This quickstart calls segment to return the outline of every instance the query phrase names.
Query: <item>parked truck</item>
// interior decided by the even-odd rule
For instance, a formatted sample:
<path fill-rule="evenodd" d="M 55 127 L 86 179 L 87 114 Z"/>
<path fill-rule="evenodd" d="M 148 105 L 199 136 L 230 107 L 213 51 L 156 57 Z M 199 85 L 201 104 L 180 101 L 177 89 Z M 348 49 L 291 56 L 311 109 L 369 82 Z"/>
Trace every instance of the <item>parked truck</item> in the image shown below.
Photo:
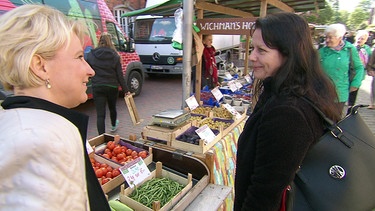
<path fill-rule="evenodd" d="M 183 70 L 183 50 L 179 50 L 172 47 L 172 40 L 174 32 L 176 28 L 174 16 L 157 16 L 150 14 L 152 15 L 146 15 L 134 16 L 133 21 L 130 25 L 130 37 L 134 38 L 135 45 L 144 69 L 149 75 L 156 74 L 182 74 Z M 217 51 L 216 54 L 216 59 L 217 63 L 228 61 L 234 49 L 238 49 L 240 42 L 240 35 L 213 35 L 213 45 Z M 164 1 L 153 0 L 155 1 L 147 1 L 145 9 L 154 7 Z M 136 14 L 136 10 L 131 13 Z M 125 14 L 124 16 L 130 17 Z"/>
<path fill-rule="evenodd" d="M 135 50 L 133 41 L 125 35 L 120 26 L 116 21 L 113 15 L 106 4 L 104 0 L 0 0 L 0 15 L 14 8 L 27 3 L 48 5 L 57 9 L 64 13 L 64 14 L 70 18 L 79 19 L 83 20 L 87 25 L 89 30 L 89 34 L 86 39 L 86 43 L 84 47 L 85 55 L 97 46 L 99 38 L 102 33 L 106 32 L 112 35 L 113 42 L 121 58 L 122 68 L 127 90 L 120 90 L 123 92 L 128 92 L 135 93 L 135 95 L 140 95 L 144 81 L 144 71 L 138 55 Z M 91 85 L 89 82 L 87 92 L 89 99 L 92 98 L 92 92 Z M 0 90 L 1 93 L 5 90 Z"/>

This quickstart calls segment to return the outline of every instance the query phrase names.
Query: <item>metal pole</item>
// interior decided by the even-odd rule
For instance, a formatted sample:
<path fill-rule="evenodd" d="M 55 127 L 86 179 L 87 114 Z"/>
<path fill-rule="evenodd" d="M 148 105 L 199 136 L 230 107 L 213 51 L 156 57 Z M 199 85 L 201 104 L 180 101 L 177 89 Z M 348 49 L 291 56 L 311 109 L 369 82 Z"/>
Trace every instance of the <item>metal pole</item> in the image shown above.
<path fill-rule="evenodd" d="M 190 97 L 191 87 L 191 83 L 192 59 L 191 55 L 192 51 L 192 32 L 194 9 L 194 4 L 192 0 L 183 0 L 183 28 L 182 26 L 183 34 L 183 63 L 182 86 L 182 106 L 181 104 L 182 109 L 186 108 L 187 106 L 185 100 Z"/>

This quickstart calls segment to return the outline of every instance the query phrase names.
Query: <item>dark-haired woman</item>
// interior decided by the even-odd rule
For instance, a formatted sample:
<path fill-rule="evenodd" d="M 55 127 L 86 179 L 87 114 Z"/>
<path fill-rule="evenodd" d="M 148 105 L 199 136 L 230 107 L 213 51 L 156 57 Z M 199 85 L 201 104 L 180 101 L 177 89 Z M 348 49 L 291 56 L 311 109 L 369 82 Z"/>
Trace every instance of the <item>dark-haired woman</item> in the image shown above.
<path fill-rule="evenodd" d="M 329 117 L 336 121 L 340 119 L 341 110 L 336 107 L 337 97 L 334 86 L 321 69 L 319 61 L 319 56 L 313 45 L 308 24 L 303 18 L 291 13 L 279 13 L 269 15 L 256 21 L 255 29 L 252 35 L 252 51 L 250 55 L 250 59 L 253 65 L 254 77 L 259 80 L 255 92 L 258 99 L 253 111 L 246 123 L 238 142 L 235 184 L 235 195 L 234 210 L 280 210 L 282 194 L 286 187 L 293 181 L 296 172 L 307 152 L 317 141 L 324 131 L 322 120 L 312 107 L 302 97 L 309 99 Z"/>

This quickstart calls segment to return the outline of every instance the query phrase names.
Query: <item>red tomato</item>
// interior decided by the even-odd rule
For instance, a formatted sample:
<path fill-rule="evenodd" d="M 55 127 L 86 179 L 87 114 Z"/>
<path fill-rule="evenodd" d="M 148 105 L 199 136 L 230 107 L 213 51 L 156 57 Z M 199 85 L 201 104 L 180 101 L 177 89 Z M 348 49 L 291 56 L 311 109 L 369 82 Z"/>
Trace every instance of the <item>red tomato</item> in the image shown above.
<path fill-rule="evenodd" d="M 110 166 L 107 167 L 107 172 L 112 172 L 113 170 L 114 169 Z"/>
<path fill-rule="evenodd" d="M 106 174 L 106 178 L 112 178 L 113 177 L 112 172 L 107 172 Z"/>
<path fill-rule="evenodd" d="M 108 178 L 104 178 L 106 179 L 102 179 L 102 185 L 103 185 L 110 181 L 110 179 Z"/>
<path fill-rule="evenodd" d="M 97 178 L 101 178 L 103 176 L 103 172 L 102 169 L 97 169 L 95 172 L 95 173 L 97 177 Z"/>
<path fill-rule="evenodd" d="M 95 167 L 100 167 L 100 163 L 99 162 L 95 162 Z"/>
<path fill-rule="evenodd" d="M 125 153 L 126 153 L 127 156 L 130 156 L 132 154 L 133 150 L 129 149 L 127 149 Z"/>
<path fill-rule="evenodd" d="M 107 155 L 108 153 L 109 158 L 112 158 L 112 152 L 108 152 Z"/>
<path fill-rule="evenodd" d="M 94 158 L 90 157 L 90 162 L 95 164 L 95 162 L 96 162 Z"/>
<path fill-rule="evenodd" d="M 124 159 L 126 155 L 124 153 L 120 153 L 117 155 L 117 159 L 120 160 Z"/>
<path fill-rule="evenodd" d="M 103 171 L 103 175 L 106 175 L 107 173 L 107 168 L 105 167 L 101 167 L 103 168 L 99 168 Z"/>
<path fill-rule="evenodd" d="M 120 175 L 121 172 L 117 169 L 113 169 L 112 174 L 113 178 L 118 177 L 116 176 Z"/>
<path fill-rule="evenodd" d="M 107 147 L 109 150 L 113 150 L 115 147 L 115 145 L 112 141 L 111 143 L 107 143 Z"/>
<path fill-rule="evenodd" d="M 106 148 L 104 151 L 105 154 L 107 154 L 112 151 L 110 149 Z"/>
<path fill-rule="evenodd" d="M 117 155 L 118 154 L 122 152 L 122 150 L 120 146 L 116 146 L 113 150 L 113 153 Z"/>
<path fill-rule="evenodd" d="M 138 156 L 142 158 L 143 159 L 147 157 L 147 151 L 143 150 L 144 151 L 140 151 L 138 154 Z"/>
<path fill-rule="evenodd" d="M 110 159 L 109 155 L 105 153 L 106 154 L 101 155 L 104 157 L 108 159 Z"/>
<path fill-rule="evenodd" d="M 125 153 L 127 149 L 127 147 L 125 146 L 121 146 L 122 152 Z"/>
<path fill-rule="evenodd" d="M 134 159 L 135 156 L 138 156 L 138 152 L 137 151 L 133 151 L 131 154 L 131 155 Z"/>
<path fill-rule="evenodd" d="M 105 169 L 108 165 L 109 164 L 101 163 L 100 167 L 102 168 L 105 167 Z"/>

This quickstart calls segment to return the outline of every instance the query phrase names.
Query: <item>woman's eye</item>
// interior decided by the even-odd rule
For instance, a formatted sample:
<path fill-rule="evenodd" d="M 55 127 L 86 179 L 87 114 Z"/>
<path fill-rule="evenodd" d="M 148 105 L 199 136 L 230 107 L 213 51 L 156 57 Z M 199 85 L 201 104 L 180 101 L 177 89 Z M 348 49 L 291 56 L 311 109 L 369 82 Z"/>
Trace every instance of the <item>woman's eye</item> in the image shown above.
<path fill-rule="evenodd" d="M 84 58 L 84 56 L 83 55 L 79 55 L 78 58 L 78 59 L 83 60 Z"/>

